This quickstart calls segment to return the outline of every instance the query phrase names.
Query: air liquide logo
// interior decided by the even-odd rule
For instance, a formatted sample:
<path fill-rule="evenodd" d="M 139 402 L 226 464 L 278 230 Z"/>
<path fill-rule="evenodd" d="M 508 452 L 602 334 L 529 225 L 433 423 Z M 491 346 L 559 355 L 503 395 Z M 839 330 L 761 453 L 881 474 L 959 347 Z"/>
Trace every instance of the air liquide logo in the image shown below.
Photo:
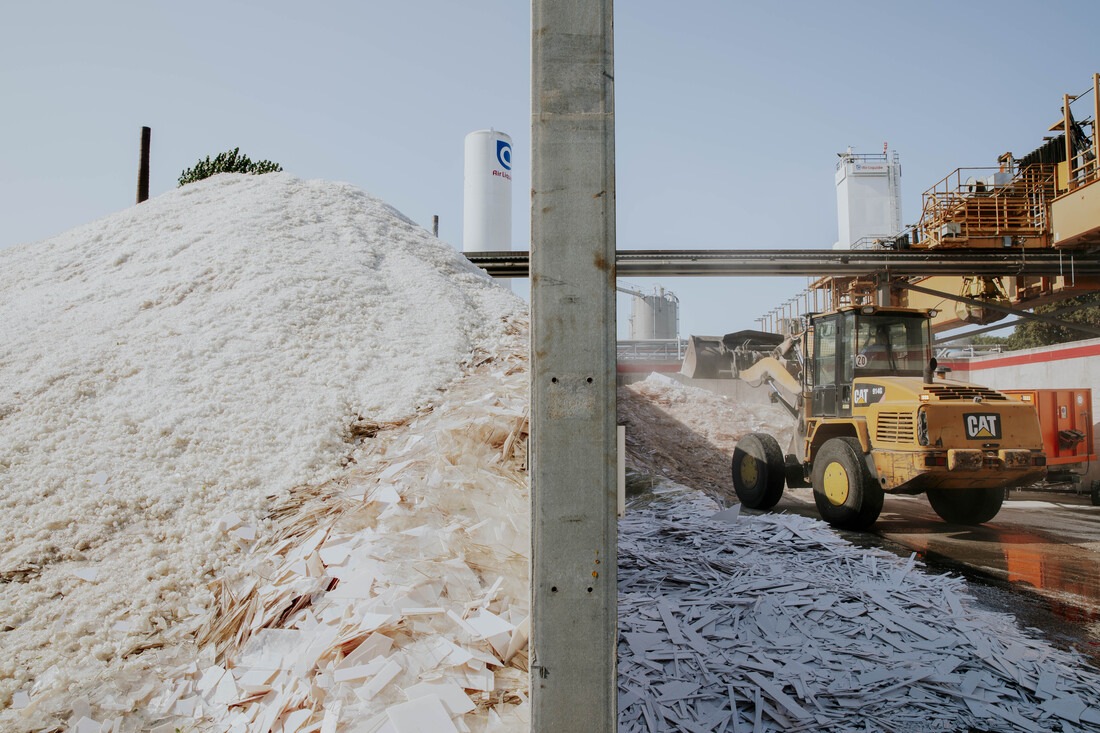
<path fill-rule="evenodd" d="M 1000 415 L 985 413 L 964 413 L 964 417 L 967 439 L 1001 439 L 1002 433 Z"/>
<path fill-rule="evenodd" d="M 500 139 L 496 139 L 496 159 L 503 170 L 494 168 L 491 172 L 491 176 L 501 178 L 508 181 L 511 181 L 511 157 L 512 151 L 510 142 Z"/>
<path fill-rule="evenodd" d="M 511 158 L 512 152 L 511 145 L 508 141 L 498 139 L 496 142 L 496 156 L 499 163 L 506 171 L 511 171 Z"/>

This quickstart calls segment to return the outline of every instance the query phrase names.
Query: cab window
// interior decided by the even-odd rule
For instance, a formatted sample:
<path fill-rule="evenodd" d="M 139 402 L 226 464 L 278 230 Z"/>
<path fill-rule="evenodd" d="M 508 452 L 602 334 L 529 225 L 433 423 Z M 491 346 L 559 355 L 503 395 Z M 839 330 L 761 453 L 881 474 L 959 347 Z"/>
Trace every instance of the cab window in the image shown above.
<path fill-rule="evenodd" d="M 927 345 L 929 343 L 926 318 L 868 315 L 860 317 L 855 328 L 855 341 L 852 361 L 856 375 L 884 375 L 889 374 L 920 375 L 930 356 Z"/>
<path fill-rule="evenodd" d="M 833 384 L 836 380 L 837 319 L 817 321 L 814 333 L 814 368 L 813 379 L 815 385 Z"/>

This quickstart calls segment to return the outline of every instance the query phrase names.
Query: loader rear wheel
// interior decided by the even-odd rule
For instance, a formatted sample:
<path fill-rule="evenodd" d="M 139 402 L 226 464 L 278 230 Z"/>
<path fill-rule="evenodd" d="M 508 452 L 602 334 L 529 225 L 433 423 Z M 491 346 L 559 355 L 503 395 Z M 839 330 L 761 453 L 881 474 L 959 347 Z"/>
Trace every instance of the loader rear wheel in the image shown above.
<path fill-rule="evenodd" d="M 843 437 L 829 440 L 822 446 L 813 462 L 812 480 L 815 502 L 822 517 L 830 524 L 838 528 L 858 531 L 867 529 L 877 520 L 883 506 L 884 494 L 876 479 L 866 462 L 859 442 L 856 438 Z"/>
<path fill-rule="evenodd" d="M 750 433 L 737 442 L 732 461 L 732 479 L 736 494 L 743 505 L 749 508 L 764 510 L 772 508 L 779 500 L 783 494 L 785 473 L 784 458 L 777 442 L 769 435 L 761 433 Z"/>
<path fill-rule="evenodd" d="M 1001 508 L 1005 492 L 1004 488 L 986 488 L 982 489 L 929 489 L 927 493 L 930 504 L 937 514 L 946 522 L 965 525 L 978 525 L 993 519 Z"/>

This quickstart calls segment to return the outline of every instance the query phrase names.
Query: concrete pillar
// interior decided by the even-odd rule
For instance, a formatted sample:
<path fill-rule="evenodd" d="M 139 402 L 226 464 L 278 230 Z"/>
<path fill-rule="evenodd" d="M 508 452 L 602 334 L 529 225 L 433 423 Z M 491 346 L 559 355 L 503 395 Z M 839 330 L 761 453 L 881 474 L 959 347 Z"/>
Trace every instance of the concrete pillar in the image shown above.
<path fill-rule="evenodd" d="M 531 355 L 532 617 L 531 662 L 532 731 L 563 733 L 613 733 L 616 729 L 616 582 L 615 225 L 612 4 L 610 0 L 532 0 L 532 132 Z"/>

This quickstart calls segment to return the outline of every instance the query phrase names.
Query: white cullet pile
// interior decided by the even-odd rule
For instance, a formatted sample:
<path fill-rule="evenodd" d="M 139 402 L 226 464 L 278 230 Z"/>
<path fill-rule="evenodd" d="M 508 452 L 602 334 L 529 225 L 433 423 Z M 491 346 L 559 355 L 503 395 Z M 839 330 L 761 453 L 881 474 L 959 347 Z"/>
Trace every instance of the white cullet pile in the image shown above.
<path fill-rule="evenodd" d="M 0 729 L 20 730 L 109 717 L 138 718 L 129 707 L 163 670 L 195 661 L 194 635 L 208 624 L 215 599 L 209 583 L 240 563 L 244 551 L 274 532 L 270 497 L 285 497 L 294 486 L 315 486 L 340 474 L 368 426 L 410 416 L 439 397 L 479 353 L 495 354 L 522 304 L 454 251 L 381 202 L 349 186 L 272 176 L 221 176 L 183 188 L 48 241 L 0 250 L 0 617 Z"/>
<path fill-rule="evenodd" d="M 230 731 L 362 730 L 383 733 L 525 732 L 528 726 L 527 685 L 529 502 L 524 472 L 527 422 L 526 328 L 517 328 L 514 338 L 449 389 L 428 412 L 378 429 L 353 456 L 354 466 L 330 483 L 296 490 L 275 508 L 271 540 L 256 548 L 240 570 L 228 571 L 216 582 L 217 620 L 198 635 L 203 652 L 195 663 L 164 671 L 169 681 L 150 697 L 148 708 L 167 724 L 203 724 Z"/>

